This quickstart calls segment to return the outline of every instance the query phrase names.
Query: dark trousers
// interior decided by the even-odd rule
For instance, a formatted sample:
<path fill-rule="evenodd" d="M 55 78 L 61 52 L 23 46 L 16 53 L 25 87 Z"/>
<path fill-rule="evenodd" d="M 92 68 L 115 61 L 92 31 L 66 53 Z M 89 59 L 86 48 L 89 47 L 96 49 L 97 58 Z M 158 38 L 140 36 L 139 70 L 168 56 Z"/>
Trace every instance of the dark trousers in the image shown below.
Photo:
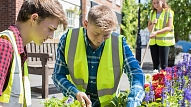
<path fill-rule="evenodd" d="M 161 69 L 165 69 L 168 65 L 168 58 L 170 47 L 168 46 L 162 46 L 154 45 L 150 45 L 150 50 L 153 63 L 153 69 L 161 70 L 160 69 L 161 66 Z"/>

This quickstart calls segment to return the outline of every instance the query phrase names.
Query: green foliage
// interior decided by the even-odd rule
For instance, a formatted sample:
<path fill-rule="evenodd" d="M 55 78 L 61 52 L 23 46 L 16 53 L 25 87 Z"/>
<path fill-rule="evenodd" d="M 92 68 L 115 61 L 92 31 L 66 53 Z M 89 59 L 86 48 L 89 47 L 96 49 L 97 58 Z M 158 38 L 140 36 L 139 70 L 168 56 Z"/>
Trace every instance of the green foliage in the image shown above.
<path fill-rule="evenodd" d="M 122 20 L 121 28 L 122 30 L 122 35 L 124 35 L 126 37 L 128 45 L 129 45 L 132 50 L 135 49 L 136 45 L 136 39 L 138 31 L 138 11 L 140 7 L 140 27 L 141 29 L 145 29 L 147 27 L 148 19 L 148 13 L 150 9 L 149 6 L 150 8 L 151 3 L 149 4 L 138 4 L 134 1 L 136 0 L 123 0 L 122 17 L 123 15 Z"/>
<path fill-rule="evenodd" d="M 110 102 L 108 106 L 111 107 L 126 107 L 127 99 L 128 94 L 129 96 L 129 91 L 128 90 L 125 92 L 121 92 L 118 97 L 114 97 L 111 102 Z"/>
<path fill-rule="evenodd" d="M 76 6 L 73 8 L 70 7 L 67 11 L 69 11 L 75 14 L 76 15 L 80 15 L 81 11 L 82 10 L 78 9 Z"/>
<path fill-rule="evenodd" d="M 122 30 L 122 35 L 124 35 L 126 37 L 127 41 L 128 44 L 131 49 L 134 49 L 135 48 L 135 44 L 137 32 L 137 25 L 138 21 L 137 18 L 138 8 L 138 4 L 136 4 L 135 0 L 123 0 L 122 17 L 123 15 L 122 20 L 121 28 Z"/>
<path fill-rule="evenodd" d="M 140 17 L 141 15 L 140 24 L 141 22 L 140 26 L 142 30 L 143 29 L 147 28 L 148 24 L 148 17 L 150 13 L 151 8 L 152 10 L 152 6 L 151 2 L 150 2 L 143 4 L 139 4 L 140 8 L 140 14 L 141 12 Z"/>
<path fill-rule="evenodd" d="M 43 106 L 46 107 L 62 107 L 62 105 L 63 105 L 61 100 L 57 98 L 52 98 L 50 99 L 46 99 L 45 101 L 41 101 L 41 104 L 45 105 Z"/>
<path fill-rule="evenodd" d="M 46 100 L 39 102 L 45 106 L 43 107 L 81 107 L 80 102 L 76 100 L 72 97 L 64 97 L 61 99 L 57 98 L 53 96 L 53 97 L 49 99 L 50 98 L 44 99 Z"/>
<path fill-rule="evenodd" d="M 179 40 L 189 40 L 189 34 L 191 34 L 191 0 L 167 0 L 169 1 L 168 5 L 169 4 L 171 8 L 174 12 L 174 19 L 175 33 L 176 41 Z"/>

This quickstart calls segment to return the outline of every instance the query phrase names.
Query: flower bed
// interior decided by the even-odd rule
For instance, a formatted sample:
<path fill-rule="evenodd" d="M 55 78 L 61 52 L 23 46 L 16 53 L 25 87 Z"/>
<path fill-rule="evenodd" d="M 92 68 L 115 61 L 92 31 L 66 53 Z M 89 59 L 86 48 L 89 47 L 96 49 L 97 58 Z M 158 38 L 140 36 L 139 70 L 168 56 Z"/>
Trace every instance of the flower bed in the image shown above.
<path fill-rule="evenodd" d="M 155 73 L 153 76 L 149 75 L 146 75 L 146 82 L 144 86 L 145 88 L 145 93 L 146 91 L 145 97 L 142 103 L 142 107 L 191 107 L 191 56 L 190 59 L 188 54 L 187 54 L 183 56 L 183 61 L 178 63 L 176 66 L 171 67 L 167 67 L 164 71 L 160 71 L 159 73 Z M 80 103 L 72 98 L 70 97 L 65 97 L 61 100 L 60 100 L 56 98 L 52 98 L 48 100 L 43 101 L 42 104 L 46 107 L 80 107 Z M 125 107 L 127 101 L 128 91 L 127 92 L 123 92 L 117 97 L 112 100 L 109 106 L 110 107 Z"/>
<path fill-rule="evenodd" d="M 189 58 L 188 54 L 187 54 L 183 56 L 183 61 L 178 63 L 176 66 L 166 68 L 165 71 L 160 71 L 160 73 L 154 74 L 152 77 L 152 81 L 149 81 L 147 78 L 147 82 L 150 84 L 145 84 L 145 90 L 146 94 L 144 100 L 142 104 L 142 106 L 152 106 L 156 107 L 160 106 L 169 107 L 191 107 L 191 79 L 190 81 L 191 75 L 191 58 Z"/>

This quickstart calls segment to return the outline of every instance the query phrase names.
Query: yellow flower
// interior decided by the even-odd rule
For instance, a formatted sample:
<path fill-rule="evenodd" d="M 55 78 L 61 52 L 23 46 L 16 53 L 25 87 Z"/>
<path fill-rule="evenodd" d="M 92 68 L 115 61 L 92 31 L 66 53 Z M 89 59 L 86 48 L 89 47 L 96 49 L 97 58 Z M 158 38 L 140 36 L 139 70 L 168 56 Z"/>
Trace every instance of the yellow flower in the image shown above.
<path fill-rule="evenodd" d="M 148 83 L 152 81 L 152 76 L 150 74 L 146 74 L 145 77 L 146 81 L 145 79 L 145 82 Z"/>
<path fill-rule="evenodd" d="M 145 90 L 145 92 L 149 92 L 150 91 L 150 87 L 146 87 Z"/>

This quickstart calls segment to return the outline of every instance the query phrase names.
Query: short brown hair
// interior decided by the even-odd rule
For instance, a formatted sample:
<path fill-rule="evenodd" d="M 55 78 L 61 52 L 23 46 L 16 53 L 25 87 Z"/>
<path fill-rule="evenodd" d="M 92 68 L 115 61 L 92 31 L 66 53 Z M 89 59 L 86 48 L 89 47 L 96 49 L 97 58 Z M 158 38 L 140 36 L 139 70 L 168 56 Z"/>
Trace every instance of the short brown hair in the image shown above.
<path fill-rule="evenodd" d="M 114 11 L 113 11 L 108 7 L 104 5 L 95 5 L 97 6 L 93 6 L 90 10 L 88 14 L 88 23 L 95 24 L 96 26 L 105 30 L 113 30 L 117 27 L 118 23 L 116 15 Z"/>
<path fill-rule="evenodd" d="M 59 24 L 62 24 L 64 29 L 65 30 L 67 26 L 67 20 L 65 16 L 65 13 L 64 13 L 62 5 L 60 4 L 58 0 L 25 0 L 21 7 L 21 8 L 18 15 L 17 20 L 18 21 L 24 22 L 28 20 L 32 14 L 37 13 L 39 16 L 41 20 L 39 20 L 39 22 L 44 19 L 48 17 L 55 17 L 59 19 Z"/>

